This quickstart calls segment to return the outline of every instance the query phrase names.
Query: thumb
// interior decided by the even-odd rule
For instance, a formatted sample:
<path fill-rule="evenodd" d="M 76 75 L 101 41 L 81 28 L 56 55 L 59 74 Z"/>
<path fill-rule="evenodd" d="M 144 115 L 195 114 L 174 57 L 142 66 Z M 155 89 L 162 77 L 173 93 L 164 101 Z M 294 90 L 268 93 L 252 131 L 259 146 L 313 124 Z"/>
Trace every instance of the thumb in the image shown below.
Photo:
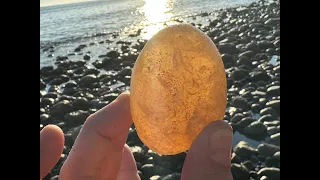
<path fill-rule="evenodd" d="M 212 122 L 203 129 L 194 141 L 189 150 L 187 154 L 182 172 L 181 180 L 192 180 L 196 179 L 207 180 L 232 180 L 231 169 L 231 158 L 232 138 L 233 132 L 231 126 L 227 123 L 220 120 Z"/>

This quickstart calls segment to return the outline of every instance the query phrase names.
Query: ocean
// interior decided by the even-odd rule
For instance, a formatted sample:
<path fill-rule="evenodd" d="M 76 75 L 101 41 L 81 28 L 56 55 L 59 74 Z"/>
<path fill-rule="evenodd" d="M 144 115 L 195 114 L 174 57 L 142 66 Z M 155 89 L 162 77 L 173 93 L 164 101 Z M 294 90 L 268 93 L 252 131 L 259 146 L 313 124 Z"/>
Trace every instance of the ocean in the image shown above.
<path fill-rule="evenodd" d="M 209 12 L 222 8 L 248 4 L 256 0 L 100 0 L 96 1 L 92 1 L 79 3 L 59 5 L 40 7 L 40 66 L 47 65 L 51 60 L 51 54 L 48 58 L 48 52 L 43 52 L 42 49 L 52 46 L 56 47 L 56 55 L 62 48 L 64 53 L 81 43 L 98 41 L 102 38 L 106 39 L 109 34 L 113 32 L 120 32 L 120 36 L 127 37 L 127 35 L 134 32 L 138 29 L 142 29 L 142 33 L 141 38 L 148 39 L 155 33 L 162 28 L 164 23 L 172 19 L 189 16 L 196 13 Z"/>

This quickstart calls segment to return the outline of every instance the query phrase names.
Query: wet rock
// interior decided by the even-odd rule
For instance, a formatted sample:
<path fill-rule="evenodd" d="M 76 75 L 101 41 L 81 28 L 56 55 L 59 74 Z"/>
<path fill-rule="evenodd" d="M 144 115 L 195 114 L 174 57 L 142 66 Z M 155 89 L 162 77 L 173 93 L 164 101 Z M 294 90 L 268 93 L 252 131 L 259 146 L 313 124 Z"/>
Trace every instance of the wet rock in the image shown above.
<path fill-rule="evenodd" d="M 91 74 L 89 75 L 87 75 L 81 78 L 78 84 L 79 84 L 80 87 L 89 87 L 94 83 L 97 81 L 97 77 L 95 75 Z"/>
<path fill-rule="evenodd" d="M 52 98 L 42 98 L 41 97 L 40 106 L 43 107 L 49 106 L 49 107 L 53 105 L 55 102 L 56 101 Z"/>
<path fill-rule="evenodd" d="M 277 127 L 273 126 L 272 127 L 268 127 L 267 129 L 267 133 L 268 135 L 272 135 L 280 132 L 280 131 Z"/>
<path fill-rule="evenodd" d="M 81 125 L 86 121 L 87 117 L 89 117 L 90 113 L 86 111 L 79 110 L 77 111 L 71 112 L 65 115 L 64 118 L 68 127 L 73 127 Z"/>
<path fill-rule="evenodd" d="M 238 96 L 239 97 L 235 97 L 232 99 L 231 106 L 232 106 L 236 108 L 241 108 L 239 109 L 247 110 L 249 109 L 249 105 L 247 100 L 245 98 Z"/>
<path fill-rule="evenodd" d="M 46 84 L 41 78 L 40 80 L 40 90 L 42 90 L 46 88 Z"/>
<path fill-rule="evenodd" d="M 89 103 L 87 99 L 83 97 L 79 98 L 78 98 L 74 100 L 72 104 L 75 111 L 76 110 L 88 110 L 90 106 L 89 107 Z"/>
<path fill-rule="evenodd" d="M 250 171 L 254 169 L 255 168 L 254 164 L 250 161 L 247 161 L 243 162 L 243 165 Z"/>
<path fill-rule="evenodd" d="M 119 95 L 118 93 L 109 93 L 111 94 L 107 94 L 102 97 L 102 100 L 105 101 L 111 102 L 115 100 Z"/>
<path fill-rule="evenodd" d="M 254 104 L 252 104 L 251 107 L 251 111 L 254 113 L 258 113 L 260 111 L 261 107 L 261 105 L 256 103 Z"/>
<path fill-rule="evenodd" d="M 111 51 L 106 54 L 107 56 L 108 57 L 112 58 L 116 58 L 120 56 L 120 53 L 116 51 L 112 50 L 114 51 Z"/>
<path fill-rule="evenodd" d="M 279 160 L 280 162 L 280 151 L 279 151 L 275 153 L 273 157 L 275 159 Z"/>
<path fill-rule="evenodd" d="M 275 152 L 280 151 L 280 147 L 270 144 L 264 143 L 262 144 L 261 144 L 257 147 L 258 153 L 266 157 L 271 156 L 273 156 Z"/>
<path fill-rule="evenodd" d="M 47 94 L 43 95 L 42 99 L 43 98 L 49 98 L 56 99 L 58 96 L 58 94 L 54 92 L 48 92 Z"/>
<path fill-rule="evenodd" d="M 87 61 L 91 59 L 91 55 L 87 53 L 87 55 L 86 53 L 83 57 L 83 59 Z"/>
<path fill-rule="evenodd" d="M 270 144 L 277 145 L 275 146 L 280 146 L 280 132 L 275 134 L 274 134 L 270 136 L 271 137 L 267 139 L 266 142 Z"/>
<path fill-rule="evenodd" d="M 67 100 L 62 100 L 64 101 L 61 101 L 54 105 L 50 108 L 50 112 L 53 117 L 63 117 L 65 114 L 70 112 L 74 110 L 73 109 L 71 102 Z"/>
<path fill-rule="evenodd" d="M 231 54 L 231 55 L 239 53 L 239 51 L 234 44 L 230 43 L 221 43 L 223 44 L 219 44 L 218 48 L 220 53 L 223 54 L 228 53 L 226 54 Z"/>
<path fill-rule="evenodd" d="M 235 163 L 240 164 L 241 162 L 241 158 L 237 155 L 234 153 L 232 153 L 231 158 L 231 163 Z"/>
<path fill-rule="evenodd" d="M 174 174 L 170 174 L 165 176 L 160 179 L 162 180 L 180 180 L 181 178 L 181 173 L 172 173 Z"/>
<path fill-rule="evenodd" d="M 40 117 L 40 123 L 44 126 L 45 126 L 52 123 L 52 119 L 50 115 L 46 114 L 41 114 Z"/>
<path fill-rule="evenodd" d="M 239 81 L 244 79 L 248 77 L 249 77 L 249 75 L 248 71 L 241 69 L 237 69 L 235 70 L 231 73 L 230 78 L 234 81 Z"/>
<path fill-rule="evenodd" d="M 263 122 L 270 121 L 275 119 L 272 115 L 268 114 L 261 116 L 258 120 L 258 121 Z"/>
<path fill-rule="evenodd" d="M 259 171 L 258 171 L 257 175 L 260 177 L 265 176 L 269 178 L 267 179 L 274 180 L 280 180 L 280 169 L 278 168 L 270 167 L 267 167 L 263 168 Z"/>
<path fill-rule="evenodd" d="M 235 163 L 231 164 L 231 172 L 234 180 L 240 180 L 249 179 L 250 177 L 249 171 L 244 165 L 240 164 L 233 164 Z"/>
<path fill-rule="evenodd" d="M 254 121 L 256 122 L 252 122 L 249 126 L 245 127 L 243 132 L 245 133 L 243 134 L 250 135 L 261 135 L 265 134 L 265 133 L 267 129 L 267 128 L 264 124 L 259 121 Z"/>
<path fill-rule="evenodd" d="M 141 171 L 143 174 L 145 178 L 149 178 L 153 176 L 154 175 L 158 175 L 162 176 L 162 175 L 166 174 L 166 169 L 163 167 L 156 165 L 150 164 L 146 164 L 141 167 Z"/>
<path fill-rule="evenodd" d="M 66 82 L 68 83 L 64 84 L 64 88 L 73 88 L 78 86 L 76 82 L 74 81 L 69 81 L 71 82 Z"/>
<path fill-rule="evenodd" d="M 233 148 L 235 154 L 241 157 L 250 157 L 256 154 L 257 154 L 257 150 L 250 146 L 247 142 L 243 141 L 240 141 L 234 148 L 234 150 Z"/>
<path fill-rule="evenodd" d="M 278 115 L 280 116 L 280 100 L 273 100 L 271 101 L 270 101 L 266 103 L 266 107 L 270 107 L 276 110 Z"/>
<path fill-rule="evenodd" d="M 254 82 L 259 81 L 263 81 L 267 82 L 270 81 L 271 78 L 270 77 L 266 72 L 260 71 L 253 71 L 255 72 L 251 72 L 250 75 L 252 81 Z"/>
<path fill-rule="evenodd" d="M 278 117 L 278 115 L 276 111 L 277 110 L 272 109 L 274 108 L 268 107 L 266 108 L 265 108 L 260 111 L 260 115 L 262 116 L 266 115 L 270 115 L 274 118 Z"/>
<path fill-rule="evenodd" d="M 246 116 L 242 115 L 244 114 L 238 113 L 236 114 L 232 117 L 230 121 L 234 123 L 237 123 L 238 122 Z"/>
<path fill-rule="evenodd" d="M 253 121 L 255 120 L 250 117 L 246 117 L 244 118 L 240 121 L 237 123 L 236 124 L 237 130 L 239 128 L 240 129 L 244 128 L 248 126 L 253 122 L 255 122 Z"/>
<path fill-rule="evenodd" d="M 267 89 L 267 94 L 271 96 L 279 96 L 280 94 L 280 86 L 272 86 Z"/>
<path fill-rule="evenodd" d="M 145 161 L 147 157 L 145 155 L 146 152 L 140 147 L 138 146 L 132 146 L 134 147 L 130 147 L 132 153 L 136 161 L 137 162 L 141 162 Z"/>
<path fill-rule="evenodd" d="M 274 121 L 266 121 L 262 123 L 269 127 L 272 126 L 279 126 L 280 125 L 280 121 L 276 120 L 272 120 Z"/>
<path fill-rule="evenodd" d="M 92 74 L 96 76 L 101 72 L 97 69 L 93 68 L 89 68 L 85 70 L 83 74 L 85 75 L 89 75 Z"/>

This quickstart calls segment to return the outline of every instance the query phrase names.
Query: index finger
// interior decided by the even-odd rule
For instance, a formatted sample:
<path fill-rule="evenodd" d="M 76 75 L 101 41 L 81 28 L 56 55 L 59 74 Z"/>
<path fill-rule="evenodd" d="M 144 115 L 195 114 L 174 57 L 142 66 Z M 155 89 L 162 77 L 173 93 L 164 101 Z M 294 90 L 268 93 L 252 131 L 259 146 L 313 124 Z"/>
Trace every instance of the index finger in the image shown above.
<path fill-rule="evenodd" d="M 110 104 L 89 117 L 86 121 L 75 142 L 70 153 L 61 170 L 60 175 L 60 180 L 71 180 L 75 179 L 79 180 L 84 179 L 93 179 L 97 180 L 104 179 L 116 179 L 120 168 L 121 161 L 124 145 L 127 137 L 128 131 L 133 122 L 130 113 L 130 96 L 128 92 L 120 95 L 117 99 Z"/>

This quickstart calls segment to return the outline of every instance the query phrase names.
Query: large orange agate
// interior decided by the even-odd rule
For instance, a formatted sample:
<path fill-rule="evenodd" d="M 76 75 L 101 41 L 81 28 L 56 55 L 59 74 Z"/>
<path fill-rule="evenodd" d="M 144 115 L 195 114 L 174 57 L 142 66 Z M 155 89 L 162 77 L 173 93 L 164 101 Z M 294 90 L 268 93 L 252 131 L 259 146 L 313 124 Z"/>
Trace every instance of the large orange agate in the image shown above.
<path fill-rule="evenodd" d="M 130 89 L 131 97 L 130 101 L 132 117 L 138 134 L 143 143 L 148 146 L 151 150 L 163 155 L 173 155 L 188 150 L 196 137 L 204 127 L 213 121 L 223 119 L 226 107 L 226 76 L 224 66 L 220 55 L 215 45 L 207 35 L 191 25 L 183 24 L 168 27 L 160 31 L 149 40 L 138 57 L 132 72 Z"/>

